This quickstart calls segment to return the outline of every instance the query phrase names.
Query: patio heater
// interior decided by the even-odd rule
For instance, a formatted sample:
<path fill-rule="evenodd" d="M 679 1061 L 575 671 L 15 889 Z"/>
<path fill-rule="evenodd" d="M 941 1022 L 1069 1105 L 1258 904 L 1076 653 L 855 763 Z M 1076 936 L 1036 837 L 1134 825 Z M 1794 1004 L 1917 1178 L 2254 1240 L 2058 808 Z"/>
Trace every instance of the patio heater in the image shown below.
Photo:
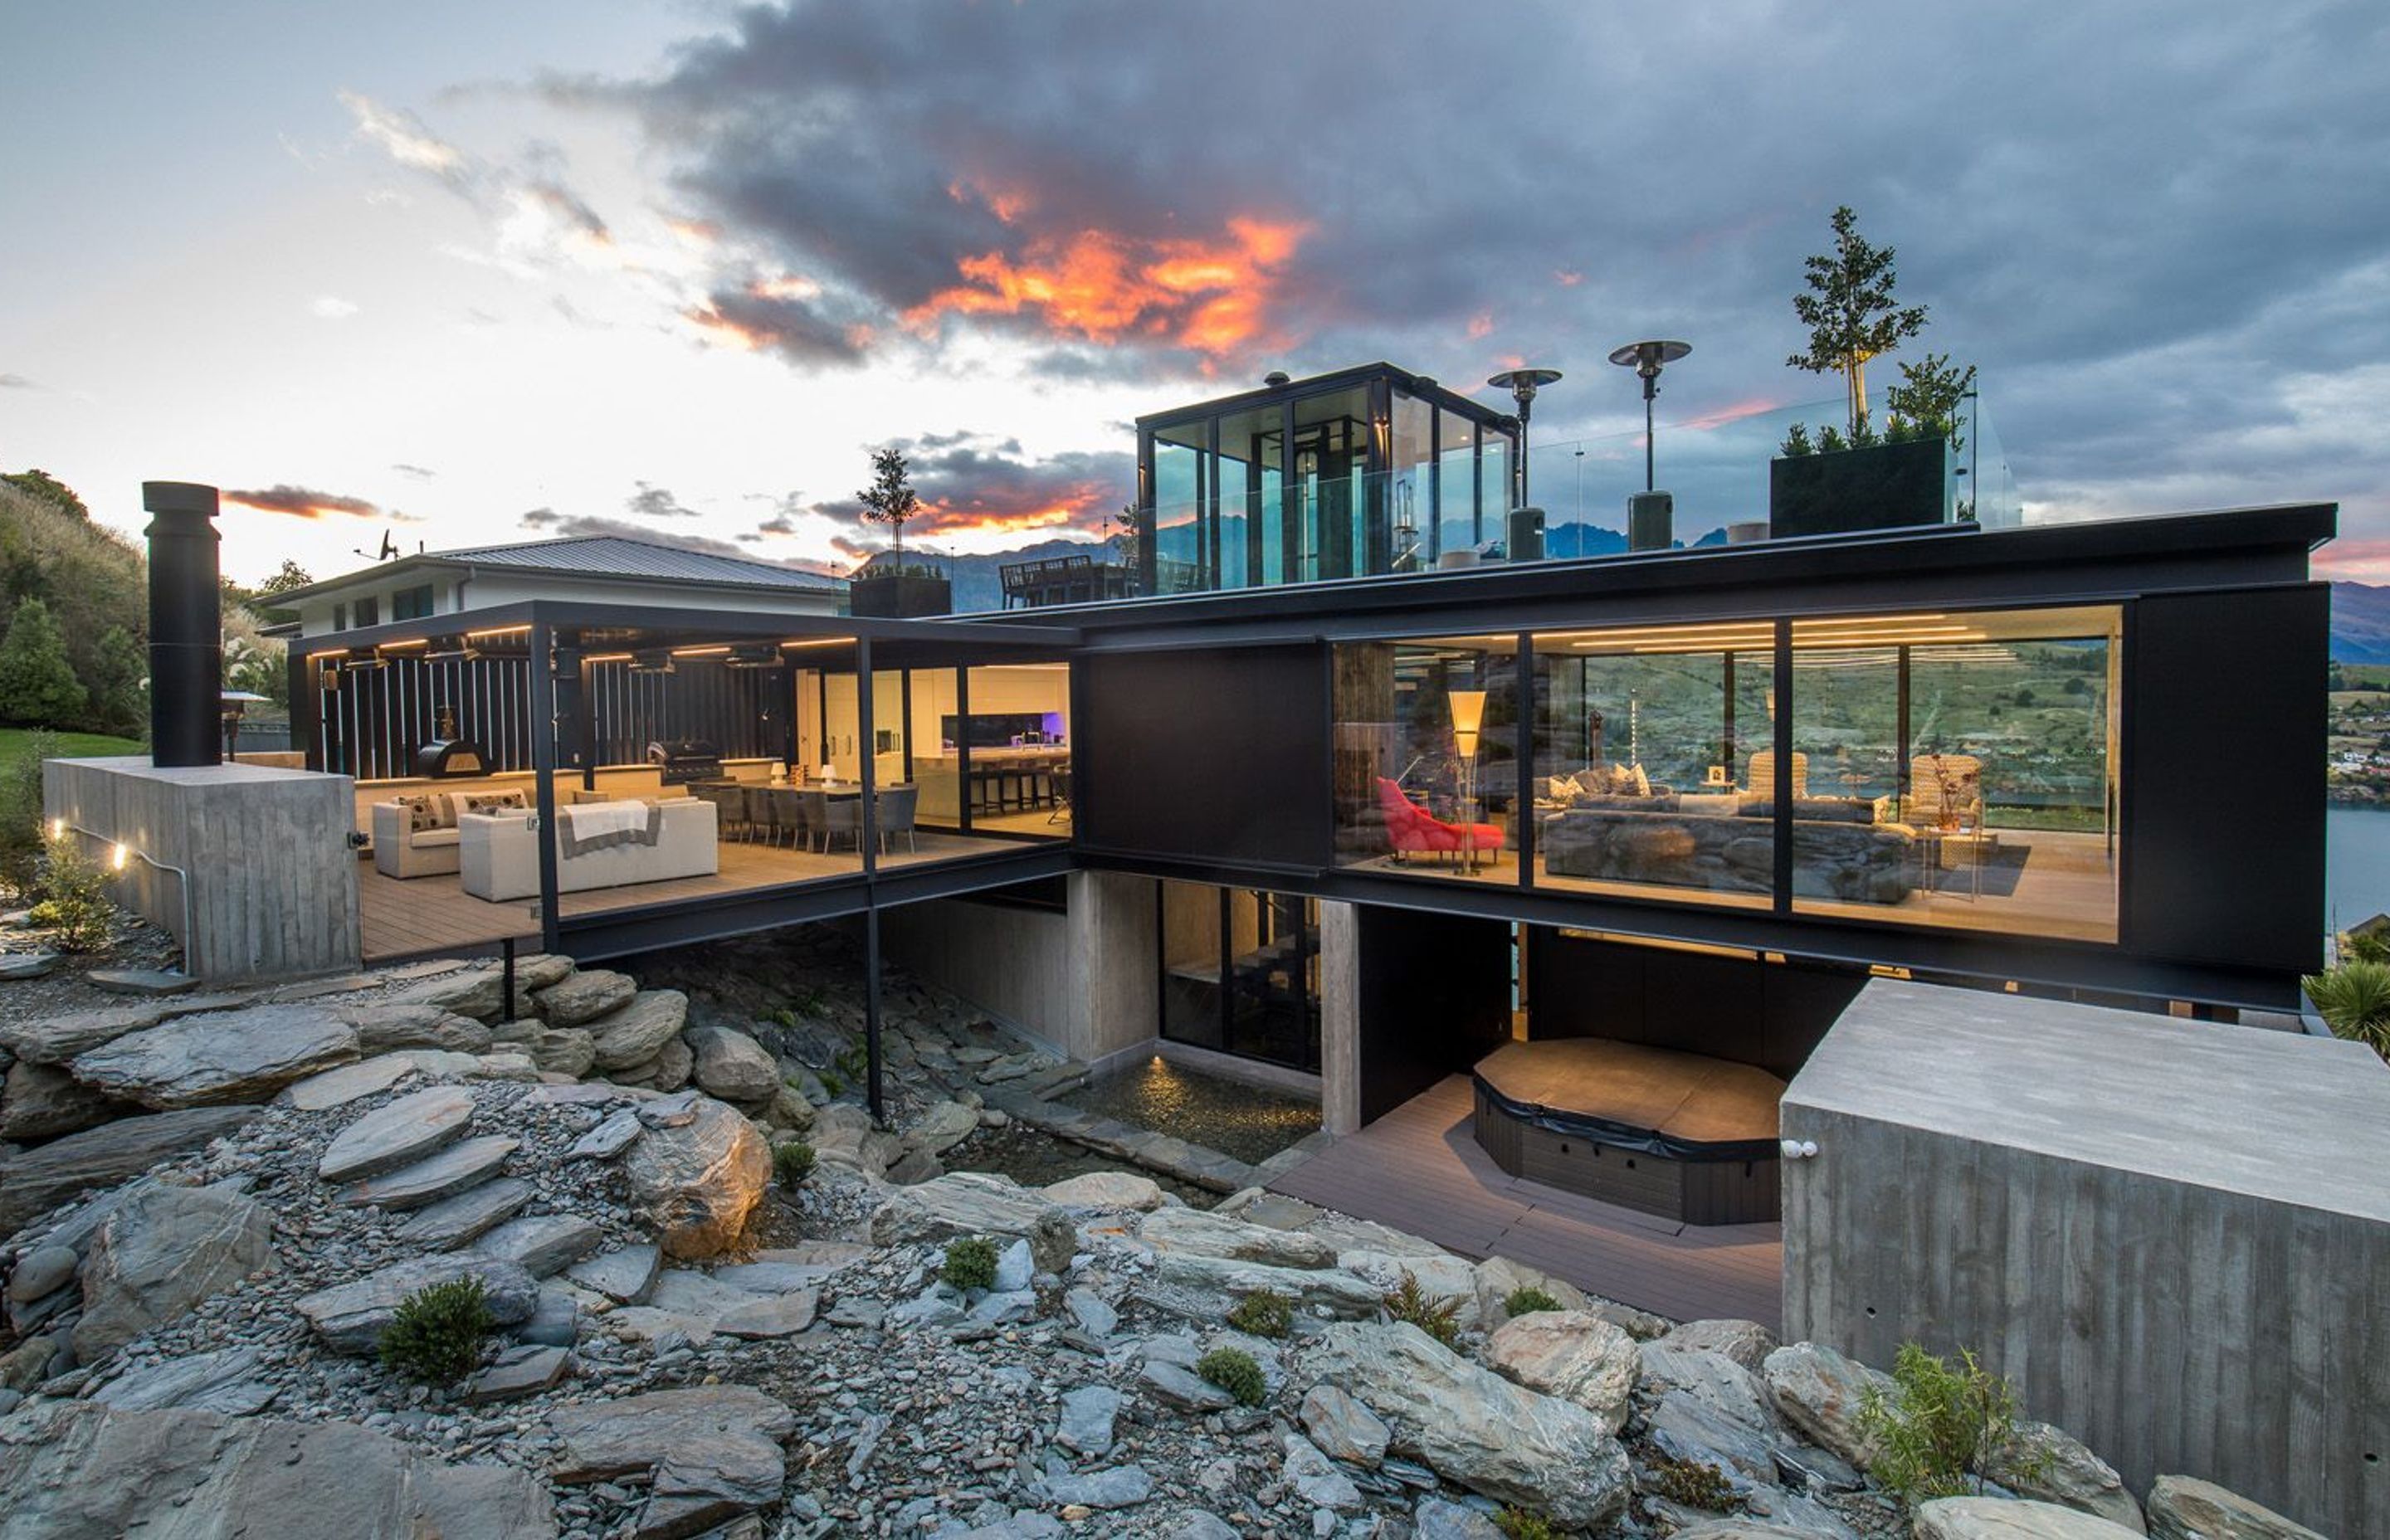
<path fill-rule="evenodd" d="M 1473 874 L 1477 867 L 1474 832 L 1476 822 L 1476 784 L 1475 765 L 1487 691 L 1483 689 L 1447 690 L 1447 700 L 1453 726 L 1456 751 L 1462 765 L 1461 820 L 1465 830 L 1464 846 L 1467 870 Z"/>
<path fill-rule="evenodd" d="M 1640 494 L 1630 494 L 1628 501 L 1629 550 L 1666 549 L 1672 542 L 1673 495 L 1654 491 L 1655 470 L 1653 418 L 1658 379 L 1664 366 L 1690 354 L 1690 344 L 1679 340 L 1652 340 L 1625 344 L 1608 354 L 1613 365 L 1633 368 L 1641 381 L 1646 413 L 1646 491 Z"/>
<path fill-rule="evenodd" d="M 1488 387 L 1510 391 L 1517 404 L 1521 430 L 1514 473 L 1515 492 L 1510 514 L 1506 551 L 1510 561 L 1541 560 L 1544 554 L 1544 511 L 1529 503 L 1528 441 L 1532 404 L 1540 390 L 1563 379 L 1560 370 L 1541 367 L 1522 367 L 1498 372 L 1486 379 Z"/>

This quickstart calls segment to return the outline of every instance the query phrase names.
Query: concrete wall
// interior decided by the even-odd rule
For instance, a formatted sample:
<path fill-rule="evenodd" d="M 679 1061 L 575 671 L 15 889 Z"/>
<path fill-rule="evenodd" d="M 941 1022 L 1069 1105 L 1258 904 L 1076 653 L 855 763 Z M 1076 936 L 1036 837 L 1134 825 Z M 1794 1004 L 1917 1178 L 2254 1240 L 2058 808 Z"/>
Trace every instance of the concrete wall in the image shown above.
<path fill-rule="evenodd" d="M 349 777 L 242 764 L 159 770 L 141 758 L 49 761 L 44 770 L 45 815 L 80 831 L 87 853 L 106 865 L 119 841 L 132 853 L 111 885 L 116 901 L 173 933 L 184 947 L 186 970 L 212 982 L 302 975 L 354 969 L 360 961 L 357 860 L 347 845 L 354 792 Z"/>
<path fill-rule="evenodd" d="M 1323 1129 L 1339 1137 L 1357 1132 L 1362 1123 L 1360 1091 L 1360 936 L 1356 905 L 1350 903 L 1326 900 L 1319 901 L 1321 1020 L 1321 1093 Z"/>
<path fill-rule="evenodd" d="M 1942 1353 L 1965 1345 L 2017 1384 L 2025 1411 L 2082 1437 L 2141 1494 L 2160 1472 L 2218 1482 L 2327 1534 L 2390 1537 L 2390 1073 L 2360 1045 L 2051 1002 L 1876 980 L 1866 988 L 1792 1084 L 1781 1109 L 1785 1137 L 1817 1141 L 1818 1156 L 1784 1162 L 1784 1283 L 1787 1337 L 1818 1339 L 1881 1366 L 1908 1339 Z"/>
<path fill-rule="evenodd" d="M 970 1000 L 996 1018 L 1088 1064 L 1151 1043 L 1158 1027 L 1157 885 L 1152 879 L 1101 872 L 1069 874 L 1067 911 L 944 899 L 884 911 L 880 919 L 883 952 L 917 976 Z"/>

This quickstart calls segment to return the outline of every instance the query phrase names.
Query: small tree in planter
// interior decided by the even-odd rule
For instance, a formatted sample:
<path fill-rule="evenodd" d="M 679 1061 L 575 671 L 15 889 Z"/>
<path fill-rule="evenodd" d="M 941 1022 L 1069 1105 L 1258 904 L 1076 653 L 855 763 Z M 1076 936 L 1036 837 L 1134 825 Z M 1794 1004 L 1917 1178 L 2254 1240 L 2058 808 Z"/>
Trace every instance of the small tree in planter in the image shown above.
<path fill-rule="evenodd" d="M 893 445 L 873 452 L 874 478 L 871 484 L 855 494 L 863 506 L 865 518 L 872 522 L 888 524 L 892 530 L 892 546 L 899 571 L 902 567 L 902 529 L 905 522 L 921 511 L 920 500 L 909 482 L 909 467 L 903 453 Z"/>
<path fill-rule="evenodd" d="M 1893 248 L 1874 246 L 1857 233 L 1854 210 L 1844 204 L 1831 217 L 1836 241 L 1832 251 L 1805 258 L 1807 293 L 1796 294 L 1792 302 L 1799 319 L 1811 328 L 1809 350 L 1788 357 L 1788 366 L 1814 373 L 1841 372 L 1847 385 L 1849 432 L 1855 442 L 1865 432 L 1869 416 L 1865 374 L 1866 364 L 1922 331 L 1927 318 L 1925 306 L 1899 307 L 1894 300 L 1896 276 Z"/>

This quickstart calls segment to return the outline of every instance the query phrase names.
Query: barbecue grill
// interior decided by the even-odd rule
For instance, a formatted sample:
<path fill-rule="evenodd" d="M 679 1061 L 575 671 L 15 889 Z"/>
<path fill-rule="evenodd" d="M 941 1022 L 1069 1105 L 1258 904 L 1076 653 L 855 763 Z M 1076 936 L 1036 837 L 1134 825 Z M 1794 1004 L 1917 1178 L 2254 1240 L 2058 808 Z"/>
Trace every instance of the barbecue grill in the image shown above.
<path fill-rule="evenodd" d="M 660 768 L 662 785 L 675 786 L 720 778 L 723 770 L 719 749 L 710 741 L 688 739 L 651 742 L 647 749 L 648 763 Z"/>
<path fill-rule="evenodd" d="M 413 774 L 418 777 L 432 778 L 480 776 L 489 773 L 486 757 L 481 746 L 466 738 L 438 738 L 424 743 L 414 752 Z"/>

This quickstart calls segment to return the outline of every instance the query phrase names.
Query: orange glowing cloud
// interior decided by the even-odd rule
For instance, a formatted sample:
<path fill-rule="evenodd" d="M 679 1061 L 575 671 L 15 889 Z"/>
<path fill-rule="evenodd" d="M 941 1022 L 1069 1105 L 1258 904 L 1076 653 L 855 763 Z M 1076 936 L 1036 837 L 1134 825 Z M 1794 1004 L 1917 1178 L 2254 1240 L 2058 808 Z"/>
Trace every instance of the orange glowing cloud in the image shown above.
<path fill-rule="evenodd" d="M 1775 410 L 1781 403 L 1767 398 L 1751 398 L 1677 423 L 1675 427 L 1698 430 L 1712 430 Z"/>
<path fill-rule="evenodd" d="M 1215 358 L 1266 337 L 1283 271 L 1309 227 L 1243 217 L 1228 220 L 1224 238 L 1215 240 L 1134 238 L 1090 228 L 1065 237 L 1042 237 L 1029 243 L 1017 259 L 998 250 L 962 259 L 957 267 L 965 283 L 942 290 L 906 313 L 905 322 L 918 331 L 930 331 L 945 315 L 1030 315 L 1056 333 L 1097 343 L 1135 336 L 1164 340 Z"/>
<path fill-rule="evenodd" d="M 1467 326 L 1467 337 L 1472 340 L 1480 340 L 1491 334 L 1495 327 L 1495 319 L 1490 312 L 1484 312 L 1472 316 Z"/>
<path fill-rule="evenodd" d="M 1564 269 L 1555 270 L 1554 276 L 1555 281 L 1560 287 L 1568 288 L 1576 287 L 1582 283 L 1584 275 L 1578 271 Z"/>

